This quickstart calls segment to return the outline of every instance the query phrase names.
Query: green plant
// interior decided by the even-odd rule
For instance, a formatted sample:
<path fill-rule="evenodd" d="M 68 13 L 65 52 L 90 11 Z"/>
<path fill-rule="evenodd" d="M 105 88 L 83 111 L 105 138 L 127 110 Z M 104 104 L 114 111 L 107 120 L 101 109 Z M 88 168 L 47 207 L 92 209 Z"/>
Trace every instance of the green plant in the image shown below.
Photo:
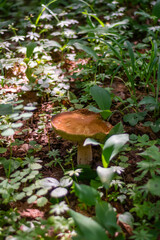
<path fill-rule="evenodd" d="M 102 162 L 104 167 L 107 167 L 109 163 L 112 159 L 113 158 L 117 155 L 125 144 L 129 139 L 129 138 L 128 134 L 116 134 L 118 135 L 113 135 L 107 139 L 105 143 L 103 144 L 100 143 L 94 140 L 89 138 L 85 140 L 84 145 L 84 146 L 90 144 L 96 145 L 100 145 L 102 149 Z"/>

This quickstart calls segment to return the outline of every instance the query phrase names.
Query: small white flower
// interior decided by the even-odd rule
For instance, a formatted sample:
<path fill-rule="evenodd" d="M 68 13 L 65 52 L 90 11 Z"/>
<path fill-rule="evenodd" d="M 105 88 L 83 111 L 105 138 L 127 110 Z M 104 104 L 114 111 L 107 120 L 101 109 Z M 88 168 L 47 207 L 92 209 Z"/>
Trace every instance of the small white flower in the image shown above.
<path fill-rule="evenodd" d="M 32 69 L 33 68 L 38 65 L 38 63 L 34 61 L 29 61 L 29 65 Z"/>
<path fill-rule="evenodd" d="M 41 36 L 37 33 L 32 32 L 28 32 L 28 35 L 26 37 L 30 38 L 31 40 L 35 39 L 33 40 L 39 40 L 37 39 Z"/>
<path fill-rule="evenodd" d="M 65 175 L 69 175 L 71 177 L 73 176 L 77 176 L 78 177 L 82 171 L 82 169 L 78 169 L 74 170 L 70 170 L 66 172 L 65 171 Z"/>
<path fill-rule="evenodd" d="M 46 24 L 45 26 L 44 24 L 44 28 L 47 29 L 52 29 L 54 27 L 50 24 Z"/>
<path fill-rule="evenodd" d="M 26 47 L 17 47 L 17 52 L 19 53 L 26 54 Z"/>
<path fill-rule="evenodd" d="M 49 79 L 42 80 L 44 79 L 39 79 L 38 82 L 41 86 L 43 88 L 48 88 L 49 87 L 49 83 L 51 83 L 51 79 L 47 78 Z"/>
<path fill-rule="evenodd" d="M 0 42 L 0 48 L 8 48 L 11 44 L 8 42 Z"/>
<path fill-rule="evenodd" d="M 124 172 L 124 168 L 119 166 L 114 166 L 110 168 L 114 169 L 112 170 L 118 174 L 122 174 L 120 173 Z"/>
<path fill-rule="evenodd" d="M 41 15 L 40 19 L 44 19 L 51 20 L 52 19 L 52 15 L 50 14 L 48 14 L 45 12 Z"/>
<path fill-rule="evenodd" d="M 43 48 L 43 46 L 38 46 L 34 48 L 34 53 L 37 52 L 42 52 Z"/>
<path fill-rule="evenodd" d="M 57 36 L 61 35 L 61 32 L 57 32 L 59 31 L 51 33 L 52 36 Z"/>
<path fill-rule="evenodd" d="M 52 208 L 50 212 L 51 213 L 53 213 L 59 215 L 67 211 L 69 210 L 67 209 L 69 209 L 67 204 L 63 201 L 58 204 L 54 204 L 56 205 L 52 206 Z"/>
<path fill-rule="evenodd" d="M 76 24 L 79 22 L 77 20 L 69 19 L 62 21 L 57 24 L 57 26 L 58 26 L 62 27 L 67 26 L 67 27 L 72 24 Z"/>
<path fill-rule="evenodd" d="M 77 38 L 75 31 L 70 29 L 64 29 L 64 35 L 68 38 Z"/>
<path fill-rule="evenodd" d="M 15 37 L 11 37 L 11 40 L 16 42 L 20 41 L 24 41 L 25 37 L 23 36 L 13 36 Z"/>

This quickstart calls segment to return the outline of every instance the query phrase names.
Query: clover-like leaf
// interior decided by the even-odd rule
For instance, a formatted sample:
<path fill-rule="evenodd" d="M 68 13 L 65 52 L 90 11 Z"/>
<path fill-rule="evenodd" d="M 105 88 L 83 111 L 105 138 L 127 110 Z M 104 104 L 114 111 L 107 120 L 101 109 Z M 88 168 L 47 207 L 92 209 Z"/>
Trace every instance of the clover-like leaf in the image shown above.
<path fill-rule="evenodd" d="M 51 191 L 50 195 L 54 198 L 60 198 L 65 196 L 68 192 L 69 191 L 65 188 L 61 187 L 57 187 L 57 188 L 52 191 Z"/>
<path fill-rule="evenodd" d="M 54 188 L 59 186 L 60 184 L 58 180 L 54 178 L 48 177 L 49 178 L 45 178 L 41 180 L 40 180 L 39 184 L 40 182 L 40 186 L 44 187 L 45 189 L 45 187 L 48 188 Z"/>

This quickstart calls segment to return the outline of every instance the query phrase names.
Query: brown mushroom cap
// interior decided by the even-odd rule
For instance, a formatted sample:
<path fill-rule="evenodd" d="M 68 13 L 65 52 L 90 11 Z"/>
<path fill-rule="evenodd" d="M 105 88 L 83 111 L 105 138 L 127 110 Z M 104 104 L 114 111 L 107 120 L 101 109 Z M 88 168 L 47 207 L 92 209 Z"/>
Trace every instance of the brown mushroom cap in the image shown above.
<path fill-rule="evenodd" d="M 112 129 L 112 125 L 109 123 L 102 120 L 100 114 L 95 113 L 90 111 L 86 109 L 79 109 L 81 110 L 77 110 L 70 112 L 64 112 L 56 115 L 52 118 L 51 122 L 53 127 L 55 131 L 56 132 L 65 139 L 80 143 L 81 142 L 82 142 L 87 138 L 94 138 L 94 139 L 102 141 L 110 131 Z"/>

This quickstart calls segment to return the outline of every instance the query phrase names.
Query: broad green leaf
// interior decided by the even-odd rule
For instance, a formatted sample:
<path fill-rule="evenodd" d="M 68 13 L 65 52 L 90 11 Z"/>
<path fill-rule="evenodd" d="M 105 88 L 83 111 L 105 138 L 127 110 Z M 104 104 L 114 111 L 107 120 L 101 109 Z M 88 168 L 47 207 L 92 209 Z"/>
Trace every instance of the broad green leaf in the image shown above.
<path fill-rule="evenodd" d="M 117 124 L 112 128 L 107 136 L 107 138 L 108 138 L 113 135 L 117 134 L 121 134 L 124 133 L 124 130 L 122 122 L 120 122 Z"/>
<path fill-rule="evenodd" d="M 152 13 L 154 13 L 152 14 L 158 18 L 160 18 L 160 0 L 158 0 L 154 6 L 153 9 Z"/>
<path fill-rule="evenodd" d="M 16 200 L 21 200 L 25 197 L 25 193 L 23 192 L 15 194 L 15 196 L 14 196 Z"/>
<path fill-rule="evenodd" d="M 14 111 L 23 109 L 23 104 L 19 104 L 21 105 L 18 105 L 13 108 L 14 110 Z"/>
<path fill-rule="evenodd" d="M 80 240 L 109 240 L 109 239 L 106 233 L 104 228 L 98 223 L 91 218 L 85 216 L 72 210 L 70 210 L 69 213 L 74 220 L 77 227 L 77 235 L 73 240 L 75 239 Z"/>
<path fill-rule="evenodd" d="M 92 187 L 91 187 L 87 185 L 74 183 L 74 187 L 75 193 L 79 200 L 87 205 L 91 206 L 96 204 L 97 199 L 100 199 L 100 195 L 98 191 Z"/>
<path fill-rule="evenodd" d="M 6 125 L 1 125 L 0 128 L 0 130 L 4 130 L 10 127 L 10 125 L 8 124 L 4 124 Z"/>
<path fill-rule="evenodd" d="M 10 104 L 0 104 L 0 115 L 7 115 L 12 113 L 13 112 L 12 105 Z"/>
<path fill-rule="evenodd" d="M 28 198 L 27 202 L 30 204 L 36 201 L 37 200 L 37 196 L 35 195 L 31 196 L 30 198 Z"/>
<path fill-rule="evenodd" d="M 103 119 L 106 119 L 113 113 L 109 110 L 101 110 L 93 106 L 89 106 L 88 109 L 93 112 L 98 113 L 100 113 Z"/>
<path fill-rule="evenodd" d="M 30 113 L 28 112 L 26 113 L 22 113 L 20 116 L 21 118 L 26 119 L 30 118 L 33 114 L 34 113 Z"/>
<path fill-rule="evenodd" d="M 151 194 L 157 196 L 159 196 L 160 198 L 160 177 L 159 176 L 155 176 L 157 177 L 150 179 L 146 185 L 146 187 Z"/>
<path fill-rule="evenodd" d="M 100 225 L 106 229 L 111 235 L 115 234 L 115 232 L 120 230 L 120 228 L 117 224 L 116 212 L 115 212 L 110 204 L 106 202 L 102 201 L 96 203 L 96 209 L 95 207 L 96 213 L 96 219 Z"/>
<path fill-rule="evenodd" d="M 54 188 L 59 186 L 60 185 L 58 180 L 54 178 L 48 177 L 49 178 L 45 178 L 39 181 L 39 185 L 45 188 Z"/>
<path fill-rule="evenodd" d="M 72 178 L 68 176 L 64 176 L 64 177 L 60 179 L 60 186 L 63 187 L 67 187 L 71 186 L 73 182 Z"/>
<path fill-rule="evenodd" d="M 72 44 L 74 45 L 76 49 L 81 50 L 82 50 L 91 56 L 96 60 L 100 59 L 99 58 L 95 51 L 91 48 L 82 43 L 78 42 L 76 42 Z"/>
<path fill-rule="evenodd" d="M 26 57 L 29 58 L 32 56 L 34 49 L 37 45 L 35 42 L 30 42 L 27 46 L 27 48 Z"/>
<path fill-rule="evenodd" d="M 129 135 L 127 134 L 116 134 L 118 135 L 114 135 L 107 139 L 103 147 L 102 151 L 102 155 L 103 165 L 105 162 L 108 166 L 109 161 L 111 161 L 114 156 L 119 153 L 121 149 L 125 144 L 128 140 L 129 142 Z"/>
<path fill-rule="evenodd" d="M 40 196 L 44 195 L 48 193 L 48 189 L 39 189 L 41 190 L 37 191 L 36 195 L 39 196 Z"/>
<path fill-rule="evenodd" d="M 13 128 L 18 128 L 23 126 L 23 123 L 12 123 L 11 126 Z"/>
<path fill-rule="evenodd" d="M 5 130 L 1 133 L 2 136 L 6 136 L 5 137 L 14 135 L 15 131 L 11 128 L 9 128 Z"/>
<path fill-rule="evenodd" d="M 111 168 L 105 168 L 98 166 L 97 169 L 97 173 L 100 179 L 100 180 L 105 188 L 108 189 L 109 189 L 111 181 L 113 180 L 115 173 L 113 169 Z"/>
<path fill-rule="evenodd" d="M 112 115 L 112 112 L 109 110 L 104 110 L 100 113 L 101 115 L 104 120 L 105 120 L 110 116 Z"/>
<path fill-rule="evenodd" d="M 143 105 L 148 104 L 156 104 L 156 102 L 155 98 L 154 98 L 150 96 L 145 96 L 139 103 L 138 105 L 142 105 L 145 104 Z"/>
<path fill-rule="evenodd" d="M 90 90 L 91 94 L 93 98 L 94 99 L 101 110 L 109 110 L 111 106 L 111 98 L 110 94 L 107 90 L 96 85 L 90 88 Z"/>
<path fill-rule="evenodd" d="M 88 107 L 88 110 L 96 113 L 100 113 L 104 111 L 102 110 L 101 110 L 91 105 Z"/>
<path fill-rule="evenodd" d="M 5 153 L 7 150 L 7 148 L 0 147 L 0 153 Z"/>
<path fill-rule="evenodd" d="M 42 167 L 43 166 L 38 163 L 31 163 L 33 164 L 29 164 L 29 165 L 32 170 L 41 169 Z"/>
<path fill-rule="evenodd" d="M 123 214 L 119 214 L 118 219 L 119 221 L 125 223 L 129 225 L 133 228 L 133 225 L 134 219 L 131 213 L 129 212 L 124 212 Z"/>
<path fill-rule="evenodd" d="M 131 113 L 127 114 L 123 117 L 123 120 L 126 122 L 130 122 L 128 123 L 132 126 L 135 126 L 138 122 L 144 120 L 145 116 L 146 116 L 147 112 L 144 111 L 144 112 Z"/>
<path fill-rule="evenodd" d="M 44 207 L 42 206 L 46 205 L 47 201 L 48 202 L 47 198 L 43 197 L 37 199 L 37 205 L 40 207 Z"/>
<path fill-rule="evenodd" d="M 57 188 L 52 191 L 51 191 L 50 195 L 52 196 L 50 197 L 56 198 L 60 198 L 65 196 L 68 192 L 68 190 L 67 189 L 62 187 L 59 187 Z"/>
<path fill-rule="evenodd" d="M 24 110 L 31 111 L 35 110 L 37 108 L 34 106 L 26 106 L 25 105 Z"/>
<path fill-rule="evenodd" d="M 158 133 L 156 132 L 160 131 L 160 119 L 158 119 L 158 120 L 154 122 L 148 121 L 144 123 L 144 126 L 150 126 L 153 132 Z"/>

